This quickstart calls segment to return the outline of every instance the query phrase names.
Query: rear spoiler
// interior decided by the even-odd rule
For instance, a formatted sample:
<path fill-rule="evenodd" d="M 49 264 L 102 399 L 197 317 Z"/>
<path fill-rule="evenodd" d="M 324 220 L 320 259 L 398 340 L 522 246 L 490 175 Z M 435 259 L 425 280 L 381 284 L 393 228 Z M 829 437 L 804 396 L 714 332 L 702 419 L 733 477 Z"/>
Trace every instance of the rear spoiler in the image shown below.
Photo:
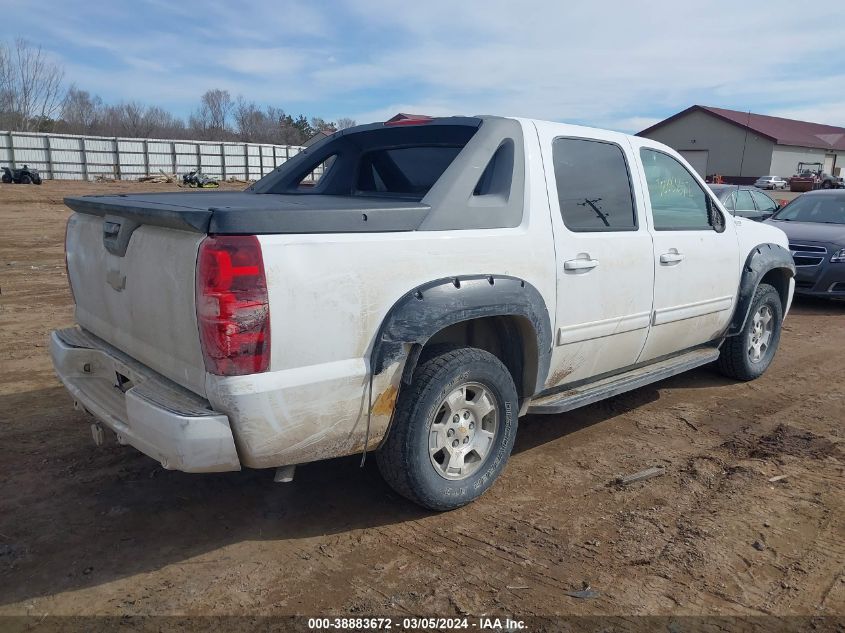
<path fill-rule="evenodd" d="M 414 231 L 418 228 L 431 210 L 429 205 L 413 201 L 380 199 L 367 197 L 281 194 L 258 194 L 250 192 L 227 193 L 215 192 L 204 193 L 194 192 L 177 194 L 144 194 L 143 198 L 126 195 L 68 197 L 63 200 L 69 208 L 79 213 L 104 217 L 124 217 L 139 225 L 149 225 L 207 234 L 287 234 Z M 176 204 L 184 196 L 186 201 L 197 202 L 202 200 L 202 204 L 194 206 Z M 163 198 L 161 202 L 148 200 L 159 195 Z M 206 202 L 199 196 L 209 196 L 207 208 L 203 208 Z"/>
<path fill-rule="evenodd" d="M 131 196 L 115 195 L 111 196 L 64 197 L 64 204 L 75 212 L 103 217 L 107 215 L 123 217 L 134 221 L 139 224 L 146 224 L 181 230 L 203 233 L 207 233 L 213 213 L 212 209 L 198 209 L 175 205 L 133 200 Z"/>

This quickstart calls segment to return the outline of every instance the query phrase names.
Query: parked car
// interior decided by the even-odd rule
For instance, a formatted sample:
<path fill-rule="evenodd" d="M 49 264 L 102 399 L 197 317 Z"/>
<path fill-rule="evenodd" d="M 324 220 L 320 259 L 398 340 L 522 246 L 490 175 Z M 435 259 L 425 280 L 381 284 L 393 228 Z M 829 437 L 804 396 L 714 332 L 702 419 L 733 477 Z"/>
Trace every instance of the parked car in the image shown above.
<path fill-rule="evenodd" d="M 429 509 L 446 510 L 466 504 L 487 490 L 502 471 L 513 446 L 519 415 L 565 412 L 713 361 L 730 377 L 749 381 L 763 374 L 774 357 L 793 290 L 794 266 L 785 235 L 775 227 L 731 218 L 692 168 L 673 149 L 645 138 L 558 123 L 493 117 L 408 118 L 348 128 L 310 146 L 243 192 L 177 192 L 68 198 L 67 263 L 79 326 L 52 333 L 51 352 L 56 371 L 78 405 L 95 416 L 94 441 L 101 442 L 106 429 L 170 469 L 199 472 L 278 467 L 277 480 L 291 480 L 295 464 L 375 450 L 380 472 L 398 493 Z M 322 175 L 312 186 L 301 186 L 320 167 Z"/>
<path fill-rule="evenodd" d="M 0 181 L 6 184 L 34 184 L 38 185 L 42 184 L 42 179 L 37 169 L 30 168 L 26 164 L 22 168 L 16 169 L 12 169 L 8 167 L 2 167 L 3 174 L 0 177 Z"/>
<path fill-rule="evenodd" d="M 787 189 L 788 183 L 785 179 L 775 176 L 762 176 L 755 181 L 754 186 L 758 188 L 775 190 L 778 189 Z"/>
<path fill-rule="evenodd" d="M 779 204 L 769 196 L 753 187 L 732 185 L 711 185 L 710 188 L 729 212 L 738 217 L 742 217 L 757 221 L 761 221 L 769 218 L 780 208 Z"/>
<path fill-rule="evenodd" d="M 823 173 L 820 180 L 819 188 L 826 189 L 838 189 L 845 188 L 845 178 Z"/>
<path fill-rule="evenodd" d="M 795 199 L 773 216 L 767 223 L 783 230 L 789 238 L 789 247 L 796 265 L 796 292 L 803 295 L 836 298 L 845 298 L 845 191 L 815 191 L 806 193 Z"/>

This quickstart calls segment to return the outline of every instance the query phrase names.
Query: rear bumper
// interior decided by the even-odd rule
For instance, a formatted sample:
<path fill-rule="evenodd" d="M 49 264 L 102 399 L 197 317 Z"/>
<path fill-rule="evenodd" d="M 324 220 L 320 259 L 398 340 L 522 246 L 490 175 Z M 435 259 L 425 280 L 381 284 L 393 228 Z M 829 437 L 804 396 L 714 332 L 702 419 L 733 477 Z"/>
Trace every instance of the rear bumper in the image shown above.
<path fill-rule="evenodd" d="M 93 335 L 76 327 L 52 332 L 50 349 L 55 371 L 76 402 L 117 434 L 119 443 L 130 445 L 161 463 L 164 468 L 189 472 L 215 472 L 240 470 L 240 462 L 227 416 L 213 410 L 207 401 L 164 378 Z"/>

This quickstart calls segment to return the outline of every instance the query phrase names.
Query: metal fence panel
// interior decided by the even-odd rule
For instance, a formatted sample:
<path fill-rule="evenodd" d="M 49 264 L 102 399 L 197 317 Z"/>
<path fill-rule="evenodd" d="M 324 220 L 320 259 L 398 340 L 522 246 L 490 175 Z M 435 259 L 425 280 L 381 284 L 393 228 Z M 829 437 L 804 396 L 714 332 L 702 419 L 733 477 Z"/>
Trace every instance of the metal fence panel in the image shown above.
<path fill-rule="evenodd" d="M 254 180 L 262 177 L 302 150 L 299 146 L 184 140 L 146 139 L 0 131 L 0 164 L 16 168 L 26 164 L 39 170 L 45 179 L 91 180 L 101 177 L 129 180 L 162 172 L 180 175 L 198 168 L 211 177 L 223 179 L 230 178 Z"/>

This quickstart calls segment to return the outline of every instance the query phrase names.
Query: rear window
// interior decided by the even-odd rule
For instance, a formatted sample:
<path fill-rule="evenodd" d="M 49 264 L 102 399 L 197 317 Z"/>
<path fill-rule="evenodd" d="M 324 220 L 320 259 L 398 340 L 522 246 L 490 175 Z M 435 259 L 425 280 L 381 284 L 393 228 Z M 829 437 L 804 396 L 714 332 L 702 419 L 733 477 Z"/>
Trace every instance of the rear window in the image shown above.
<path fill-rule="evenodd" d="M 362 155 L 359 167 L 356 192 L 364 194 L 396 194 L 423 197 L 439 179 L 461 150 L 463 146 L 412 146 L 396 148 L 375 150 Z"/>

